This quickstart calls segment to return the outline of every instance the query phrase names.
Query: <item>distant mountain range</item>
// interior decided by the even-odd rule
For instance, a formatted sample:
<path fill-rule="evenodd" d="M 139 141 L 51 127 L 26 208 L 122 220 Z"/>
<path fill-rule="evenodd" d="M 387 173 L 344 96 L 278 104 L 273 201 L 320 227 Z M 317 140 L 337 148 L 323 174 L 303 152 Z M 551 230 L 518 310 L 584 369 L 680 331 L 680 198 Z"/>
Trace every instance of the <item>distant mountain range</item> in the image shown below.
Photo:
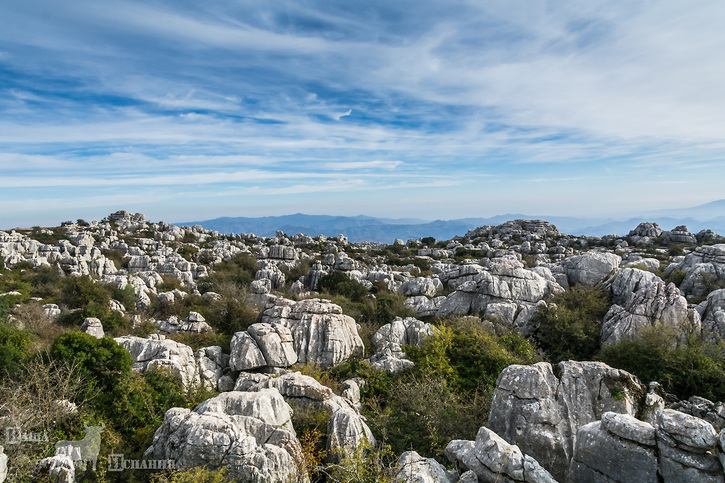
<path fill-rule="evenodd" d="M 289 235 L 301 233 L 311 236 L 319 235 L 332 236 L 343 234 L 352 242 L 369 241 L 391 243 L 395 238 L 406 239 L 431 236 L 439 240 L 448 240 L 457 235 L 464 235 L 468 230 L 484 225 L 498 225 L 508 220 L 521 219 L 541 219 L 551 222 L 564 234 L 600 236 L 610 234 L 625 235 L 641 222 L 655 222 L 666 230 L 685 224 L 691 232 L 696 233 L 702 229 L 708 228 L 725 235 L 725 199 L 698 206 L 688 208 L 654 211 L 626 219 L 569 217 L 516 214 L 507 214 L 486 218 L 468 218 L 449 220 L 394 219 L 363 216 L 338 216 L 297 214 L 254 218 L 242 217 L 225 217 L 209 220 L 175 223 L 184 226 L 200 225 L 205 228 L 228 234 L 253 233 L 259 236 L 274 236 L 277 229 Z"/>

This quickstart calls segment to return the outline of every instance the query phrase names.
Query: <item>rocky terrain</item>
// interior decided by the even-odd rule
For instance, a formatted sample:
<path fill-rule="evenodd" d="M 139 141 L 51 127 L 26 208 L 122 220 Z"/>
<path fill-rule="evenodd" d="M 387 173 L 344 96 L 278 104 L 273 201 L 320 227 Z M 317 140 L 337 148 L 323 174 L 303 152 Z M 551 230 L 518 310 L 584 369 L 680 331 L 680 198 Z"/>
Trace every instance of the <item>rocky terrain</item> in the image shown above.
<path fill-rule="evenodd" d="M 725 481 L 725 367 L 725 241 L 711 230 L 690 233 L 684 225 L 666 232 L 654 223 L 641 223 L 626 236 L 578 237 L 560 233 L 554 225 L 540 220 L 513 220 L 497 226 L 481 226 L 451 240 L 395 240 L 394 244 L 351 243 L 345 238 L 278 233 L 273 237 L 222 234 L 199 227 L 179 227 L 120 210 L 100 222 L 66 222 L 61 226 L 0 232 L 0 362 L 4 371 L 0 429 L 47 436 L 46 442 L 6 442 L 0 456 L 0 481 L 27 481 L 41 477 L 59 481 L 170 481 L 284 481 L 536 482 L 633 481 Z M 84 456 L 55 449 L 57 439 L 82 440 L 84 423 L 103 424 L 97 471 L 83 465 Z M 105 471 L 109 455 L 120 453 L 130 460 L 173 461 L 179 472 Z"/>

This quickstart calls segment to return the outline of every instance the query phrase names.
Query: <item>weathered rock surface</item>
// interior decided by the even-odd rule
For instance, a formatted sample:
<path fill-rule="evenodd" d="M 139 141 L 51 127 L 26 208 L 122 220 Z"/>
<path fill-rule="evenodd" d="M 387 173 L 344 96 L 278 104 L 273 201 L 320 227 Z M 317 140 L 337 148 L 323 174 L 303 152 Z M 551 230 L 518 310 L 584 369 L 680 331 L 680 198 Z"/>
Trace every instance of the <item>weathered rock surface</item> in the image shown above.
<path fill-rule="evenodd" d="M 615 303 L 604 317 L 601 332 L 602 345 L 611 345 L 628 338 L 635 338 L 645 327 L 662 326 L 672 329 L 674 333 L 686 336 L 687 332 L 700 330 L 699 324 L 690 317 L 687 301 L 673 283 L 667 284 L 654 274 L 637 269 L 625 268 L 619 273 L 612 286 Z"/>
<path fill-rule="evenodd" d="M 223 391 L 223 389 L 218 387 L 218 383 L 229 363 L 229 355 L 224 354 L 220 346 L 209 346 L 197 350 L 194 354 L 197 364 L 201 384 L 208 390 L 216 390 Z"/>
<path fill-rule="evenodd" d="M 704 297 L 713 290 L 725 288 L 725 244 L 717 244 L 710 246 L 699 246 L 693 252 L 688 254 L 679 262 L 670 264 L 667 268 L 664 275 L 666 277 L 676 270 L 684 271 L 685 276 L 679 287 L 683 294 L 688 297 Z"/>
<path fill-rule="evenodd" d="M 205 466 L 211 468 L 228 467 L 232 478 L 258 483 L 289 481 L 308 481 L 307 475 L 299 473 L 295 460 L 301 449 L 291 422 L 292 410 L 276 389 L 266 389 L 256 392 L 227 392 L 206 401 L 193 409 L 173 408 L 166 412 L 163 425 L 155 432 L 153 444 L 145 453 L 145 458 L 173 460 L 182 468 Z"/>
<path fill-rule="evenodd" d="M 409 361 L 401 346 L 406 345 L 421 346 L 426 338 L 434 333 L 435 329 L 433 325 L 411 317 L 405 318 L 396 317 L 391 323 L 383 325 L 373 336 L 372 340 L 377 352 L 367 361 L 374 367 L 394 373 L 407 368 L 413 367 L 413 362 Z"/>
<path fill-rule="evenodd" d="M 75 472 L 75 466 L 71 457 L 67 455 L 56 455 L 51 457 L 45 458 L 38 463 L 36 470 L 40 475 L 44 476 L 46 475 L 52 483 L 76 483 Z"/>
<path fill-rule="evenodd" d="M 615 254 L 606 252 L 588 252 L 584 254 L 567 258 L 561 264 L 565 268 L 570 286 L 579 284 L 589 286 L 593 286 L 605 280 L 613 271 L 619 267 L 622 258 Z"/>
<path fill-rule="evenodd" d="M 641 422 L 630 416 L 608 412 L 604 414 L 603 420 L 590 423 L 581 427 L 577 434 L 576 442 L 569 472 L 569 481 L 574 482 L 596 481 L 617 482 L 635 481 L 645 483 L 658 483 L 658 462 L 654 438 L 655 430 L 651 425 Z"/>
<path fill-rule="evenodd" d="M 361 353 L 364 349 L 362 341 L 358 335 L 355 321 L 350 317 L 342 314 L 342 308 L 323 299 L 309 299 L 297 302 L 280 298 L 268 303 L 261 316 L 261 323 L 276 324 L 287 328 L 291 332 L 298 363 L 313 363 L 325 368 L 330 367 L 345 361 L 354 354 Z"/>
<path fill-rule="evenodd" d="M 455 466 L 459 473 L 473 471 L 481 482 L 518 482 L 555 483 L 555 479 L 533 458 L 523 453 L 519 447 L 508 443 L 494 432 L 485 427 L 480 427 L 475 442 L 460 440 L 451 441 L 446 448 L 445 453 L 448 458 Z"/>
<path fill-rule="evenodd" d="M 490 268 L 475 275 L 474 279 L 463 283 L 441 303 L 437 315 L 441 317 L 452 315 L 462 315 L 482 313 L 487 320 L 527 332 L 529 323 L 535 312 L 536 303 L 548 295 L 562 291 L 562 287 L 552 279 L 548 280 L 534 271 L 523 268 L 520 262 L 509 259 L 491 263 Z"/>
<path fill-rule="evenodd" d="M 702 329 L 703 333 L 706 338 L 715 340 L 720 339 L 725 339 L 725 289 L 720 289 L 709 293 L 706 302 L 702 315 Z"/>
<path fill-rule="evenodd" d="M 80 329 L 81 331 L 93 336 L 94 337 L 100 339 L 104 337 L 104 332 L 103 327 L 101 321 L 97 318 L 86 318 L 83 322 Z"/>
<path fill-rule="evenodd" d="M 398 458 L 397 463 L 399 469 L 395 477 L 397 481 L 408 483 L 455 483 L 459 481 L 458 475 L 453 472 L 449 472 L 445 467 L 432 458 L 424 458 L 414 451 L 406 451 Z"/>
<path fill-rule="evenodd" d="M 167 369 L 173 374 L 179 376 L 185 387 L 192 387 L 200 384 L 200 378 L 196 361 L 193 352 L 190 347 L 172 340 L 167 339 L 162 335 L 152 334 L 146 339 L 134 336 L 124 336 L 113 339 L 126 349 L 133 358 L 133 369 L 143 372 L 153 369 Z"/>
<path fill-rule="evenodd" d="M 529 366 L 513 365 L 508 367 L 499 375 L 489 418 L 489 428 L 511 444 L 515 444 L 538 461 L 560 481 L 565 481 L 576 441 L 577 430 L 586 424 L 600 420 L 604 412 L 610 411 L 632 415 L 636 413 L 639 399 L 644 396 L 645 389 L 633 375 L 598 362 L 582 362 L 568 361 L 559 363 L 560 379 L 554 375 L 550 363 L 539 363 Z"/>

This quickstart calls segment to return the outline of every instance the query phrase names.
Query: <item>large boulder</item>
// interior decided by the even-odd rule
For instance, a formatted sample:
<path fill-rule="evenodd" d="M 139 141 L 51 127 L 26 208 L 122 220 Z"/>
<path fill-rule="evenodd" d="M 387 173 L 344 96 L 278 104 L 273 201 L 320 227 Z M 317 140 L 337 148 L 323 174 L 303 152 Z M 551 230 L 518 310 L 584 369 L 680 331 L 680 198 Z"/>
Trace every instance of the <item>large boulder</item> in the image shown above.
<path fill-rule="evenodd" d="M 720 483 L 724 481 L 723 468 L 716 454 L 716 444 L 718 440 L 718 435 L 711 424 L 699 418 L 670 409 L 665 409 L 660 414 L 656 425 L 657 446 L 659 453 L 660 474 L 664 482 L 694 481 L 701 482 L 716 482 Z"/>
<path fill-rule="evenodd" d="M 198 367 L 192 349 L 188 346 L 166 338 L 162 335 L 152 334 L 146 339 L 134 336 L 124 336 L 113 339 L 126 349 L 131 355 L 133 359 L 133 369 L 142 372 L 154 369 L 167 369 L 173 374 L 180 377 L 183 385 L 188 388 L 198 386 L 200 382 Z"/>
<path fill-rule="evenodd" d="M 649 424 L 638 420 L 629 415 L 606 412 L 600 421 L 593 422 L 583 426 L 579 429 L 569 472 L 569 481 L 575 482 L 594 481 L 633 481 L 645 483 L 658 483 L 658 463 L 655 442 L 655 428 Z"/>
<path fill-rule="evenodd" d="M 456 483 L 459 477 L 456 473 L 449 471 L 442 465 L 432 458 L 424 458 L 414 451 L 406 451 L 398 458 L 397 463 L 398 470 L 395 476 L 395 480 L 406 483 Z"/>
<path fill-rule="evenodd" d="M 683 259 L 676 263 L 671 263 L 667 268 L 664 275 L 668 276 L 676 270 L 684 272 L 684 278 L 678 287 L 686 297 L 705 297 L 713 290 L 725 288 L 725 244 L 717 244 L 710 246 L 699 246 L 693 252 L 686 255 Z"/>
<path fill-rule="evenodd" d="M 212 468 L 227 467 L 231 477 L 244 481 L 260 483 L 287 481 L 309 481 L 307 475 L 302 473 L 296 459 L 302 450 L 291 423 L 292 410 L 276 389 L 266 389 L 256 392 L 226 392 L 204 402 L 192 410 L 181 408 L 173 408 L 167 411 L 162 425 L 155 433 L 152 446 L 145 451 L 144 458 L 172 460 L 182 469 L 200 466 Z"/>
<path fill-rule="evenodd" d="M 645 390 L 636 377 L 624 371 L 612 368 L 600 362 L 584 362 L 566 361 L 559 364 L 560 378 L 555 377 L 550 363 L 538 363 L 530 366 L 514 365 L 505 368 L 499 376 L 493 398 L 489 420 L 489 428 L 511 444 L 515 444 L 538 461 L 560 481 L 566 480 L 579 428 L 589 423 L 599 420 L 604 412 L 611 411 L 631 415 L 635 414 Z"/>
<path fill-rule="evenodd" d="M 345 453 L 349 453 L 365 440 L 371 447 L 377 443 L 371 431 L 355 407 L 354 401 L 348 398 L 337 395 L 328 387 L 323 385 L 313 378 L 297 372 L 292 372 L 276 376 L 260 374 L 241 373 L 237 381 L 235 390 L 249 391 L 253 392 L 274 389 L 282 395 L 285 401 L 297 410 L 303 411 L 322 412 L 328 415 L 327 446 L 329 456 L 331 461 L 338 461 Z"/>
<path fill-rule="evenodd" d="M 584 254 L 567 258 L 561 262 L 566 272 L 569 286 L 577 285 L 594 286 L 605 280 L 612 272 L 618 268 L 621 262 L 621 257 L 615 254 L 607 252 L 588 252 Z"/>
<path fill-rule="evenodd" d="M 421 346 L 426 338 L 434 333 L 435 329 L 433 325 L 411 317 L 406 318 L 396 317 L 391 323 L 383 325 L 372 337 L 372 342 L 376 349 L 376 354 L 367 360 L 372 366 L 390 372 L 396 372 L 413 366 L 413 362 L 408 360 L 402 349 L 403 345 Z"/>
<path fill-rule="evenodd" d="M 473 471 L 481 482 L 498 482 L 507 483 L 518 482 L 541 483 L 556 483 L 555 479 L 532 457 L 523 453 L 519 447 L 508 443 L 494 432 L 485 427 L 481 427 L 477 434 L 475 442 L 462 440 L 452 440 L 445 449 L 446 456 L 455 466 L 459 473 Z"/>
<path fill-rule="evenodd" d="M 518 329 L 525 333 L 529 330 L 528 324 L 535 314 L 536 304 L 548 295 L 564 291 L 552 276 L 549 280 L 535 271 L 523 268 L 520 262 L 510 259 L 500 259 L 492 263 L 488 270 L 481 271 L 474 278 L 459 285 L 440 305 L 437 315 L 440 317 L 483 313 L 484 318 L 507 327 Z"/>
<path fill-rule="evenodd" d="M 400 291 L 404 295 L 409 297 L 423 295 L 429 297 L 434 297 L 437 293 L 443 289 L 443 285 L 438 278 L 422 277 L 416 277 L 402 284 Z"/>
<path fill-rule="evenodd" d="M 285 326 L 278 324 L 257 323 L 250 326 L 246 332 L 238 332 L 233 336 L 230 346 L 231 355 L 230 360 L 230 366 L 232 370 L 241 371 L 267 366 L 272 367 L 288 367 L 297 362 L 297 355 L 294 349 L 292 336 L 290 330 Z"/>
<path fill-rule="evenodd" d="M 201 384 L 208 390 L 215 390 L 219 389 L 218 382 L 222 376 L 225 368 L 227 368 L 229 363 L 229 355 L 224 354 L 220 346 L 209 346 L 197 350 L 194 354 L 197 364 Z"/>
<path fill-rule="evenodd" d="M 670 328 L 677 334 L 685 334 L 692 330 L 699 330 L 699 324 L 690 317 L 687 301 L 681 294 L 678 288 L 672 283 L 667 284 L 654 275 L 644 275 L 649 273 L 641 270 L 628 268 L 621 271 L 622 276 L 617 278 L 612 286 L 616 301 L 620 301 L 624 298 L 620 305 L 616 303 L 612 305 L 604 318 L 601 331 L 601 341 L 603 345 L 609 345 L 617 343 L 625 339 L 636 337 L 645 327 L 662 326 Z M 618 284 L 619 278 L 625 279 L 623 283 Z"/>
<path fill-rule="evenodd" d="M 708 295 L 702 316 L 702 327 L 703 333 L 706 338 L 716 340 L 721 339 L 725 339 L 725 289 L 720 289 L 712 292 Z"/>
<path fill-rule="evenodd" d="M 100 339 L 104 337 L 104 330 L 101 321 L 97 318 L 86 318 L 83 322 L 80 330 L 96 338 Z"/>
<path fill-rule="evenodd" d="M 324 368 L 332 367 L 349 359 L 352 355 L 362 353 L 364 349 L 363 343 L 358 334 L 356 323 L 351 317 L 343 315 L 341 307 L 323 299 L 309 299 L 297 302 L 287 299 L 279 298 L 267 304 L 261 316 L 261 322 L 267 324 L 277 324 L 287 328 L 291 333 L 298 362 L 303 364 L 310 363 L 318 365 Z"/>

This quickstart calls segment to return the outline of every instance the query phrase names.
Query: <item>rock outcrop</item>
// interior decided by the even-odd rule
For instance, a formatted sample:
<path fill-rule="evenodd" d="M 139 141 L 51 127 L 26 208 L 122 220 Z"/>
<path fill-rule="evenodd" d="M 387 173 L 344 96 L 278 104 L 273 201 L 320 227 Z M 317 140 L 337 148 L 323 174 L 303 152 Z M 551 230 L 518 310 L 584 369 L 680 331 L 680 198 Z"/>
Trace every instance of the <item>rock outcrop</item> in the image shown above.
<path fill-rule="evenodd" d="M 454 440 L 449 443 L 445 450 L 446 456 L 455 466 L 459 473 L 473 471 L 481 482 L 504 482 L 553 483 L 557 481 L 535 459 L 524 453 L 518 446 L 508 443 L 494 432 L 485 427 L 480 427 L 476 437 L 476 441 Z"/>
<path fill-rule="evenodd" d="M 582 362 L 568 361 L 559 363 L 560 377 L 556 378 L 549 363 L 539 363 L 529 366 L 513 365 L 506 368 L 499 376 L 493 398 L 489 420 L 489 428 L 510 443 L 518 445 L 524 453 L 528 454 L 538 461 L 558 480 L 566 481 L 579 427 L 600 420 L 603 413 L 609 411 L 632 415 L 636 413 L 639 401 L 644 395 L 645 389 L 633 375 L 598 362 Z"/>
<path fill-rule="evenodd" d="M 618 273 L 612 285 L 613 298 L 615 302 L 604 317 L 601 332 L 602 345 L 610 345 L 637 336 L 645 327 L 663 326 L 684 337 L 688 332 L 695 331 L 699 332 L 699 322 L 691 317 L 686 299 L 682 296 L 678 288 L 672 283 L 667 284 L 658 277 L 650 272 L 632 268 L 625 268 Z"/>
<path fill-rule="evenodd" d="M 274 483 L 284 481 L 309 481 L 306 474 L 301 473 L 296 461 L 301 449 L 291 422 L 292 410 L 276 389 L 266 389 L 255 392 L 226 392 L 204 402 L 192 410 L 181 408 L 173 408 L 167 411 L 162 425 L 155 433 L 152 446 L 147 449 L 144 456 L 151 459 L 174 460 L 181 469 L 202 466 L 213 468 L 227 467 L 231 478 L 258 483 Z"/>
<path fill-rule="evenodd" d="M 434 326 L 411 317 L 405 318 L 396 317 L 391 323 L 383 325 L 372 337 L 372 342 L 376 349 L 376 353 L 367 361 L 374 367 L 394 373 L 413 366 L 413 362 L 408 360 L 402 349 L 403 345 L 421 346 L 426 338 L 435 332 Z"/>
<path fill-rule="evenodd" d="M 124 336 L 113 339 L 126 349 L 131 355 L 133 359 L 133 369 L 142 372 L 154 369 L 165 369 L 179 377 L 185 387 L 195 387 L 201 382 L 196 361 L 192 349 L 188 346 L 166 338 L 162 335 L 152 334 L 146 339 L 134 336 Z"/>
<path fill-rule="evenodd" d="M 588 252 L 584 254 L 570 257 L 565 259 L 562 263 L 567 275 L 569 286 L 579 285 L 594 286 L 605 280 L 612 272 L 618 268 L 621 262 L 621 257 L 615 254 L 606 252 Z"/>
<path fill-rule="evenodd" d="M 353 355 L 358 353 L 362 353 L 364 346 L 357 332 L 357 327 L 353 318 L 343 315 L 341 307 L 327 300 L 321 299 L 309 299 L 296 302 L 286 299 L 279 298 L 267 304 L 261 316 L 261 323 L 286 327 L 291 333 L 298 363 L 312 363 L 324 368 L 328 368 L 345 361 Z"/>

